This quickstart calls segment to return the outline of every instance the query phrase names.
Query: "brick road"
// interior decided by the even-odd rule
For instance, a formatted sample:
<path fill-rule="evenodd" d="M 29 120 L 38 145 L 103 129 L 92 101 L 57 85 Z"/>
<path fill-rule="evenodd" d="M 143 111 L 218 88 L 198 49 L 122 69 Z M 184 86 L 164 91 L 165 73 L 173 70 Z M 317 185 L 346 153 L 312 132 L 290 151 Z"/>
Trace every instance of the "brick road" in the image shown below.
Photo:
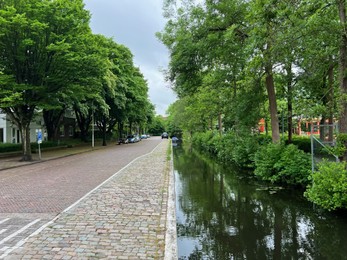
<path fill-rule="evenodd" d="M 175 233 L 174 222 L 171 218 L 171 228 L 166 217 L 174 215 L 174 208 L 167 203 L 172 204 L 173 198 L 168 196 L 169 190 L 172 186 L 171 163 L 166 160 L 167 154 L 168 141 L 164 141 L 151 153 L 132 161 L 147 149 L 153 148 L 159 141 L 149 139 L 147 144 L 143 143 L 137 147 L 130 145 L 122 148 L 104 149 L 97 152 L 80 154 L 66 158 L 23 167 L 0 172 L 1 186 L 5 185 L 1 192 L 0 219 L 15 214 L 58 214 L 53 220 L 37 231 L 24 243 L 19 243 L 1 257 L 5 259 L 164 259 L 166 254 L 166 259 L 175 258 Z M 117 173 L 84 197 L 83 194 L 95 187 L 95 183 L 101 182 L 110 176 L 110 172 Z M 68 205 L 76 201 L 76 197 L 82 197 L 80 200 L 59 214 Z M 10 182 L 16 183 L 16 189 L 10 188 Z M 45 171 L 44 178 L 41 170 Z M 124 169 L 119 169 L 128 164 Z"/>

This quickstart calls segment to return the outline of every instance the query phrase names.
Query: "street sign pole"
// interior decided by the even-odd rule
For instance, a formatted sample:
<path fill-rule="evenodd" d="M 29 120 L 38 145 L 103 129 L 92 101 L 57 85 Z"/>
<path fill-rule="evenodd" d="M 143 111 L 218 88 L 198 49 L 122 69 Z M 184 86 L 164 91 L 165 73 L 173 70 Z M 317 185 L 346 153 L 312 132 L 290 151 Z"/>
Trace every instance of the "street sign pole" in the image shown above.
<path fill-rule="evenodd" d="M 38 130 L 37 135 L 38 148 L 39 152 L 39 158 L 41 161 L 41 152 L 40 145 L 42 142 L 42 134 L 41 130 Z"/>

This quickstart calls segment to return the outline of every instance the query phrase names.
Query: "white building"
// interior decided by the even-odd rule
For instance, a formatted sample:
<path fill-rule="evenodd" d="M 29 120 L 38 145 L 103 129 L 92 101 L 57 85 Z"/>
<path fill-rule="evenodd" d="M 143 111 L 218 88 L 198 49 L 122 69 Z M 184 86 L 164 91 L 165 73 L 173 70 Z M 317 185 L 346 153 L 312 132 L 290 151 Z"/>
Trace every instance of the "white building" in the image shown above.
<path fill-rule="evenodd" d="M 0 110 L 0 143 L 21 143 L 21 137 L 20 132 L 17 126 L 11 122 L 8 116 Z M 30 138 L 31 142 L 35 142 L 37 138 L 37 131 L 40 130 L 44 133 L 43 124 L 43 120 L 41 119 L 37 119 L 39 120 L 33 120 L 31 124 L 30 125 Z"/>

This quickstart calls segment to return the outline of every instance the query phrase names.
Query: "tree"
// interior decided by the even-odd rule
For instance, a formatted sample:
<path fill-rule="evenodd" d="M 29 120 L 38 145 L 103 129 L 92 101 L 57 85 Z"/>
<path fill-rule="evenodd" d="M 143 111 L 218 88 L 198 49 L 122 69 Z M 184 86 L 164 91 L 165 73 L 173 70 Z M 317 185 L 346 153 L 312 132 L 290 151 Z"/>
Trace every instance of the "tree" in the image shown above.
<path fill-rule="evenodd" d="M 83 9 L 83 0 L 71 1 L 65 0 L 57 1 L 25 0 L 13 1 L 1 1 L 0 18 L 0 81 L 1 86 L 0 95 L 0 106 L 18 127 L 21 133 L 23 150 L 22 160 L 31 160 L 30 135 L 29 126 L 36 110 L 43 108 L 55 100 L 55 96 L 65 90 L 65 86 L 69 86 L 68 81 L 72 76 L 67 68 L 71 66 L 70 54 L 69 50 L 72 40 L 82 32 L 88 31 L 89 13 Z"/>
<path fill-rule="evenodd" d="M 192 102 L 190 112 L 201 110 L 206 102 L 218 104 L 219 108 L 215 108 L 214 116 L 219 122 L 219 128 L 222 129 L 222 118 L 226 116 L 230 117 L 232 111 L 237 107 L 235 102 L 238 94 L 239 85 L 236 83 L 240 80 L 242 69 L 245 65 L 247 49 L 242 47 L 247 37 L 247 28 L 244 22 L 247 6 L 243 1 L 223 2 L 225 1 L 206 1 L 204 6 L 200 5 L 194 5 L 193 1 L 188 1 L 182 8 L 177 11 L 177 16 L 169 16 L 169 20 L 163 33 L 159 33 L 158 36 L 165 45 L 169 48 L 171 55 L 171 60 L 169 66 L 168 79 L 174 84 L 174 89 L 180 98 L 184 98 L 190 96 L 200 93 L 200 98 L 196 98 L 196 108 Z M 227 107 L 232 110 L 226 111 L 224 109 L 226 103 L 233 104 Z M 205 100 L 200 106 L 197 102 Z M 211 100 L 207 102 L 208 94 Z M 168 0 L 165 4 L 169 4 Z M 237 120 L 229 120 L 235 122 Z"/>
<path fill-rule="evenodd" d="M 165 123 L 163 117 L 159 115 L 158 115 L 156 116 L 155 116 L 151 123 L 150 123 L 148 127 L 148 131 L 147 132 L 153 135 L 161 135 L 165 130 Z M 170 133 L 172 133 L 171 130 Z"/>
<path fill-rule="evenodd" d="M 347 48 L 346 15 L 346 0 L 337 0 L 337 3 L 340 21 L 340 35 L 339 58 L 339 85 L 341 94 L 340 103 L 339 129 L 340 134 L 347 136 L 347 72 L 346 74 L 347 66 Z M 347 138 L 342 138 L 344 147 L 346 148 L 343 156 L 342 157 L 344 161 L 347 161 Z"/>

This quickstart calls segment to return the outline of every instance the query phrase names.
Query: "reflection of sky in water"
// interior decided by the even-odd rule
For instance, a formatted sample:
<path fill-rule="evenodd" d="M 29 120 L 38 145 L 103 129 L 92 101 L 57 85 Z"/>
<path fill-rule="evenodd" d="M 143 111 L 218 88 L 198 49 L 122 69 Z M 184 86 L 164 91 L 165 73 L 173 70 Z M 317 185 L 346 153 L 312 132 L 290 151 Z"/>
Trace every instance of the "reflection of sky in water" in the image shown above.
<path fill-rule="evenodd" d="M 226 227 L 225 228 L 225 232 L 230 236 L 234 236 L 238 235 L 239 232 L 237 227 L 232 226 L 228 226 Z"/>
<path fill-rule="evenodd" d="M 264 239 L 266 243 L 267 248 L 271 249 L 272 251 L 274 248 L 274 242 L 273 235 L 269 235 L 264 238 Z"/>
<path fill-rule="evenodd" d="M 299 239 L 299 241 L 307 241 L 307 235 L 314 230 L 314 229 L 313 225 L 309 219 L 302 217 L 301 216 L 297 224 L 298 228 L 297 228 Z"/>
<path fill-rule="evenodd" d="M 182 183 L 180 179 L 177 171 L 176 170 L 174 171 L 175 177 L 175 187 L 176 197 L 175 201 L 176 205 L 176 219 L 177 223 L 185 224 L 186 220 L 186 218 L 184 213 L 181 209 L 177 210 L 180 206 L 180 200 L 182 200 Z"/>
<path fill-rule="evenodd" d="M 200 251 L 202 248 L 201 244 L 198 238 L 186 237 L 181 237 L 177 239 L 177 242 L 180 259 L 185 259 L 181 257 L 183 256 L 187 256 L 191 255 L 194 251 Z"/>
<path fill-rule="evenodd" d="M 300 217 L 297 222 L 297 230 L 296 228 L 297 234 L 297 238 L 300 246 L 301 245 L 302 245 L 308 241 L 308 234 L 309 234 L 314 231 L 313 224 L 309 219 L 304 217 Z M 269 235 L 268 235 L 264 238 L 267 248 L 274 250 L 275 247 L 274 236 L 273 234 Z M 306 257 L 303 259 L 313 259 L 309 252 L 305 251 L 304 247 L 300 247 L 299 249 L 298 247 L 298 251 L 302 256 Z M 288 238 L 286 240 L 286 238 L 282 236 L 282 245 L 288 244 L 292 243 L 292 240 Z"/>

